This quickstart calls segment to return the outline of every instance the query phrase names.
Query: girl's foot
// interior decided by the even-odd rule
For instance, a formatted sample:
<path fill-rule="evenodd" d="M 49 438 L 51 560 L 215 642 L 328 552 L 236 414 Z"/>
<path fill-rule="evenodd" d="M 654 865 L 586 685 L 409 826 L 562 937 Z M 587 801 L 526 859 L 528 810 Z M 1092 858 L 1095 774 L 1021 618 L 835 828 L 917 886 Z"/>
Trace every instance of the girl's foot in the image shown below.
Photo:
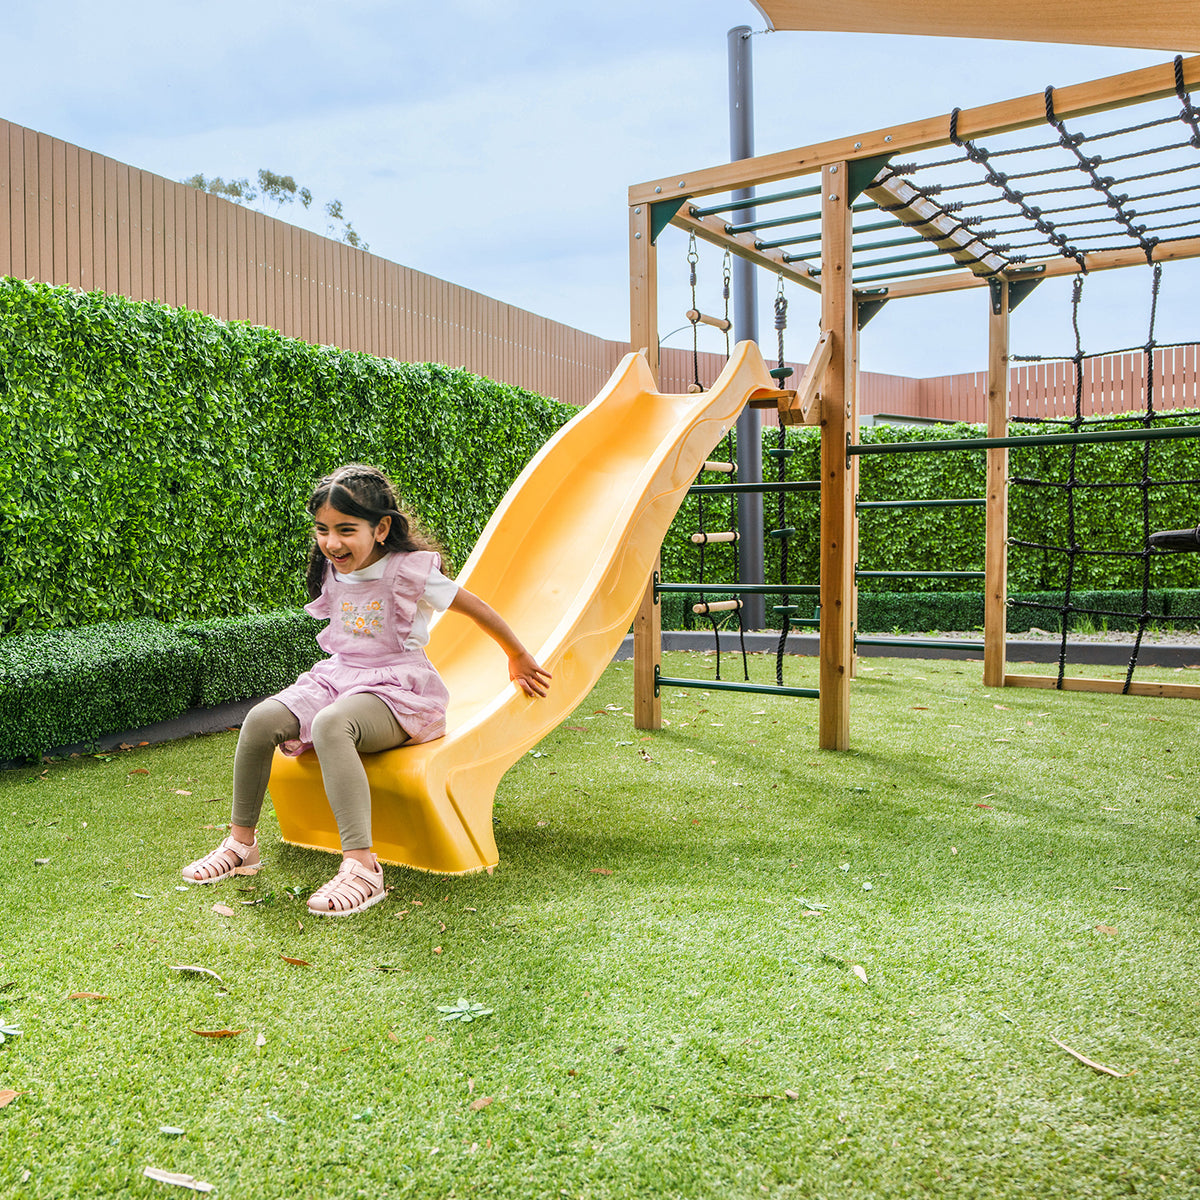
<path fill-rule="evenodd" d="M 336 877 L 311 894 L 307 905 L 310 912 L 316 915 L 347 915 L 361 911 L 384 899 L 386 894 L 382 869 L 377 860 L 373 870 L 348 857 L 342 863 Z"/>
<path fill-rule="evenodd" d="M 253 868 L 261 865 L 257 839 L 249 845 L 240 842 L 231 836 L 225 839 L 218 848 L 182 869 L 182 876 L 190 882 L 204 884 L 212 883 L 230 877 L 236 868 L 242 867 Z"/>

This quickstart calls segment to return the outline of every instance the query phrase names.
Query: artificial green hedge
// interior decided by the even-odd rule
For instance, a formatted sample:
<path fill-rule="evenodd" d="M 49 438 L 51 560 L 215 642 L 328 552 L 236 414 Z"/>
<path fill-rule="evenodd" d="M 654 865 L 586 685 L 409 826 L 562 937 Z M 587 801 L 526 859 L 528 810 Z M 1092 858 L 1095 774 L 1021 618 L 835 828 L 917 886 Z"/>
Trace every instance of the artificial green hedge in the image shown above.
<path fill-rule="evenodd" d="M 193 706 L 202 653 L 200 645 L 171 628 L 149 619 L 123 623 L 108 623 L 49 633 L 31 632 L 0 639 L 0 761 L 34 758 L 49 749 L 177 717 Z"/>
<path fill-rule="evenodd" d="M 146 617 L 177 623 L 301 604 L 309 525 L 304 506 L 314 480 L 345 461 L 372 461 L 394 475 L 412 509 L 460 564 L 513 477 L 574 410 L 523 390 L 440 365 L 403 363 L 307 344 L 262 327 L 224 321 L 163 305 L 9 279 L 0 281 L 0 634 Z"/>
<path fill-rule="evenodd" d="M 98 738 L 175 718 L 195 707 L 210 707 L 270 694 L 287 686 L 324 655 L 314 638 L 322 623 L 295 609 L 228 619 L 171 626 L 147 619 L 62 630 L 30 632 L 0 639 L 0 761 L 31 759 L 60 746 L 92 743 Z"/>

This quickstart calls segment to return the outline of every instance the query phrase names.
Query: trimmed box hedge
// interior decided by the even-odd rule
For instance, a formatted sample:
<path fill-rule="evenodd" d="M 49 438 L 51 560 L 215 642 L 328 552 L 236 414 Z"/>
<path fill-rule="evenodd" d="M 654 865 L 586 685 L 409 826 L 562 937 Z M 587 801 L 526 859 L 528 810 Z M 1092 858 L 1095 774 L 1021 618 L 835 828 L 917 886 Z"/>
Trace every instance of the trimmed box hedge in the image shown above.
<path fill-rule="evenodd" d="M 74 629 L 26 633 L 0 639 L 0 761 L 36 758 L 47 750 L 178 717 L 193 706 L 203 650 L 196 641 L 159 622 L 145 619 L 121 623 L 106 623 Z"/>

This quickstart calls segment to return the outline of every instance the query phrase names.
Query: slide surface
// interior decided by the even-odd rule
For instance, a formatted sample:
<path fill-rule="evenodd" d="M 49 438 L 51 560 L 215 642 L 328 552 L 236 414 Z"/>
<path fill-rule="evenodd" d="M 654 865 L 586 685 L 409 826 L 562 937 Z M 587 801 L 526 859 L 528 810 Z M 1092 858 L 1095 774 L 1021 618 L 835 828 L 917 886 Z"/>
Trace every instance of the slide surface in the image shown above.
<path fill-rule="evenodd" d="M 659 394 L 644 355 L 627 354 L 599 396 L 549 440 L 509 489 L 457 579 L 501 613 L 532 653 L 554 676 L 548 699 L 529 699 L 507 678 L 507 660 L 498 646 L 469 619 L 448 612 L 432 628 L 428 654 L 447 684 L 451 697 L 445 738 L 364 757 L 372 789 L 373 837 L 379 859 L 439 873 L 463 873 L 493 866 L 498 860 L 491 815 L 495 789 L 504 771 L 566 717 L 594 686 L 630 627 L 668 527 L 708 455 L 750 400 L 776 389 L 756 345 L 743 341 L 710 391 L 685 395 Z M 269 787 L 285 841 L 334 851 L 340 846 L 314 752 L 292 759 L 277 753 Z"/>

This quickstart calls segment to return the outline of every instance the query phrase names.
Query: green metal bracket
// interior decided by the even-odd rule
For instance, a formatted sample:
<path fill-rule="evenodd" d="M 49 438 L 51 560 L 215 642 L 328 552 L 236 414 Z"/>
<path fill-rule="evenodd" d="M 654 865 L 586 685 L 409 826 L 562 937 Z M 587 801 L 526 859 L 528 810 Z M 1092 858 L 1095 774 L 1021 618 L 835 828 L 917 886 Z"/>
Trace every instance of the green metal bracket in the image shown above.
<path fill-rule="evenodd" d="M 661 579 L 660 572 L 656 571 L 653 574 L 653 603 L 657 606 L 660 602 L 660 587 Z"/>
<path fill-rule="evenodd" d="M 1009 308 L 1010 312 L 1018 306 L 1038 285 L 1044 281 L 1044 277 L 1039 277 L 1014 281 L 1010 280 L 1009 287 Z"/>
<path fill-rule="evenodd" d="M 857 305 L 857 328 L 860 332 L 881 310 L 887 302 L 887 296 L 883 298 L 861 301 Z"/>
<path fill-rule="evenodd" d="M 866 188 L 880 171 L 890 160 L 893 154 L 889 154 L 863 159 L 852 160 L 849 164 L 849 194 L 847 198 L 848 203 L 852 203 Z"/>
<path fill-rule="evenodd" d="M 682 197 L 650 203 L 650 224 L 651 244 L 655 244 L 662 231 L 667 228 L 684 204 L 688 202 L 689 197 Z"/>

